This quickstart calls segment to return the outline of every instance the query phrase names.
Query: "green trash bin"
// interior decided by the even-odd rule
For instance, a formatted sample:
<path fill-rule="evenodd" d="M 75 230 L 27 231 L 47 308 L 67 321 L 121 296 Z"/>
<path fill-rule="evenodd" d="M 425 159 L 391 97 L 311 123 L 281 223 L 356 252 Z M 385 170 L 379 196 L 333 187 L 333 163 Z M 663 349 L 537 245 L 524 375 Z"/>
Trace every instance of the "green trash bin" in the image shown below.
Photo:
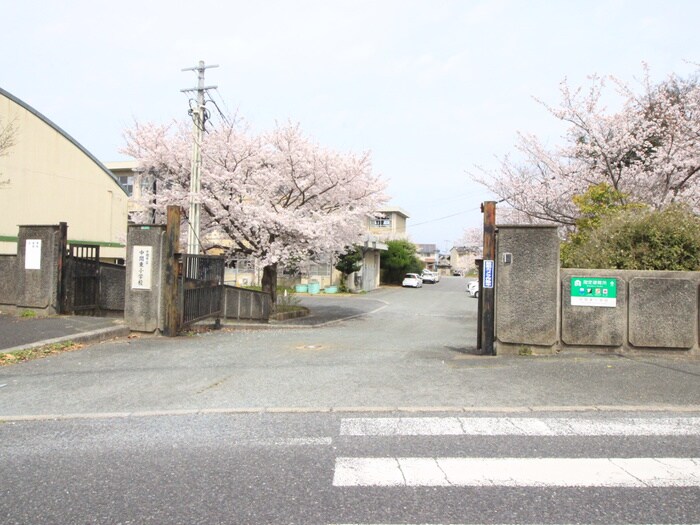
<path fill-rule="evenodd" d="M 317 281 L 310 281 L 308 285 L 308 293 L 313 294 L 318 294 L 320 291 L 320 283 Z"/>

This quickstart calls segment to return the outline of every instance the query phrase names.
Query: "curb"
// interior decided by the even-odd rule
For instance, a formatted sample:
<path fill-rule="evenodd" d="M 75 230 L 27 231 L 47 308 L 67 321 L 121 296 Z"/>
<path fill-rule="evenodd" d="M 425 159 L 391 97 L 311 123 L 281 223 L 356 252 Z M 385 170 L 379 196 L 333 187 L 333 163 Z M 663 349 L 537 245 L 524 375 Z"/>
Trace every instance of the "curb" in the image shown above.
<path fill-rule="evenodd" d="M 222 408 L 164 409 L 116 412 L 68 413 L 60 414 L 0 415 L 0 422 L 75 420 L 92 420 L 161 417 L 215 415 L 276 414 L 286 415 L 291 414 L 335 414 L 349 416 L 359 414 L 408 414 L 412 417 L 419 415 L 437 417 L 441 414 L 463 414 L 467 417 L 477 417 L 481 414 L 509 414 L 589 413 L 606 414 L 625 413 L 649 413 L 670 412 L 684 414 L 693 414 L 700 413 L 700 405 L 647 405 L 637 406 L 613 405 L 568 406 L 544 405 L 542 406 L 509 406 L 479 407 L 467 406 L 370 406 L 324 407 L 256 407 Z"/>
<path fill-rule="evenodd" d="M 11 353 L 38 348 L 49 345 L 69 342 L 78 343 L 93 343 L 115 338 L 128 336 L 131 331 L 127 325 L 117 326 L 104 328 L 87 332 L 82 332 L 66 336 L 43 340 L 13 347 L 0 349 L 0 353 Z"/>
<path fill-rule="evenodd" d="M 366 312 L 362 312 L 317 323 L 310 322 L 306 323 L 300 323 L 288 322 L 271 319 L 267 323 L 263 322 L 257 323 L 243 321 L 229 320 L 222 320 L 222 327 L 231 328 L 270 330 L 281 329 L 285 330 L 292 329 L 311 329 L 328 327 L 342 322 L 361 317 L 374 314 L 388 307 L 390 303 L 381 299 L 373 298 L 367 298 L 383 304 L 374 309 Z M 288 319 L 292 322 L 295 319 L 307 319 L 314 320 L 314 315 L 311 311 L 309 316 Z"/>

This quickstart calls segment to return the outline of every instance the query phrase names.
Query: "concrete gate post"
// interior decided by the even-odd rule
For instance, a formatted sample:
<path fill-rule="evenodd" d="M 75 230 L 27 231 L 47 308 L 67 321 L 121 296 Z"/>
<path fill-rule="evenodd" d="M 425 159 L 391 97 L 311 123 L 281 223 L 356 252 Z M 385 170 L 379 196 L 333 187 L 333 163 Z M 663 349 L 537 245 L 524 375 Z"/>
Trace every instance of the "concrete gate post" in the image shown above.
<path fill-rule="evenodd" d="M 165 247 L 165 225 L 129 225 L 127 235 L 126 279 L 124 320 L 132 331 L 150 332 L 162 331 L 164 324 L 164 313 Z"/>
<path fill-rule="evenodd" d="M 65 248 L 67 227 L 65 223 L 57 225 L 26 225 L 19 226 L 16 274 L 16 303 L 17 309 L 30 309 L 41 315 L 52 315 L 60 313 L 60 288 L 61 272 Z"/>
<path fill-rule="evenodd" d="M 537 352 L 555 351 L 559 344 L 559 248 L 560 244 L 556 226 L 526 225 L 498 225 L 496 265 L 496 342 L 499 353 L 516 353 L 531 346 L 537 347 Z"/>

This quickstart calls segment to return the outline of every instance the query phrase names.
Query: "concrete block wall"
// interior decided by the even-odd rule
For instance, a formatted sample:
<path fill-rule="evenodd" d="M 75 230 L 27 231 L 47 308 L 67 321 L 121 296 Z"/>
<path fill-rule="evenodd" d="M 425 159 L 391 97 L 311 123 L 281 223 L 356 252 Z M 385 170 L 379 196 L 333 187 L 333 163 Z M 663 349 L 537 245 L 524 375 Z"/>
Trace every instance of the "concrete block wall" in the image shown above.
<path fill-rule="evenodd" d="M 700 356 L 700 272 L 559 269 L 559 241 L 555 227 L 498 225 L 497 239 L 495 329 L 497 354 L 517 353 L 527 346 L 538 354 L 573 349 L 592 349 L 626 352 L 672 352 Z M 615 278 L 617 283 L 615 307 L 571 305 L 571 277 Z"/>
<path fill-rule="evenodd" d="M 562 348 L 593 347 L 627 351 L 641 350 L 666 351 L 681 351 L 693 354 L 700 354 L 700 341 L 698 335 L 699 310 L 700 272 L 601 270 L 561 269 L 561 338 Z M 617 307 L 571 306 L 570 287 L 571 277 L 617 278 Z"/>

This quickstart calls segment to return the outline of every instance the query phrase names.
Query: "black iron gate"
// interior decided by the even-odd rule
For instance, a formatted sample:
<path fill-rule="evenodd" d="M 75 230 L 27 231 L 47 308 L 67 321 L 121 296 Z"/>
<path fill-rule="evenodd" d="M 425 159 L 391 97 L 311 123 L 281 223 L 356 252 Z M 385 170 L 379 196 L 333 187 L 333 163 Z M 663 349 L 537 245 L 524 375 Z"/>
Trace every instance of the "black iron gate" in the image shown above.
<path fill-rule="evenodd" d="M 61 292 L 61 313 L 71 314 L 96 315 L 99 311 L 100 277 L 99 254 L 99 246 L 83 244 L 70 244 L 66 257 L 62 275 Z"/>
<path fill-rule="evenodd" d="M 220 316 L 222 309 L 222 299 L 224 278 L 225 258 L 220 256 L 190 255 L 180 254 L 181 265 L 180 284 L 179 288 L 180 292 L 180 321 L 179 325 L 180 330 L 197 321 L 210 317 Z"/>

